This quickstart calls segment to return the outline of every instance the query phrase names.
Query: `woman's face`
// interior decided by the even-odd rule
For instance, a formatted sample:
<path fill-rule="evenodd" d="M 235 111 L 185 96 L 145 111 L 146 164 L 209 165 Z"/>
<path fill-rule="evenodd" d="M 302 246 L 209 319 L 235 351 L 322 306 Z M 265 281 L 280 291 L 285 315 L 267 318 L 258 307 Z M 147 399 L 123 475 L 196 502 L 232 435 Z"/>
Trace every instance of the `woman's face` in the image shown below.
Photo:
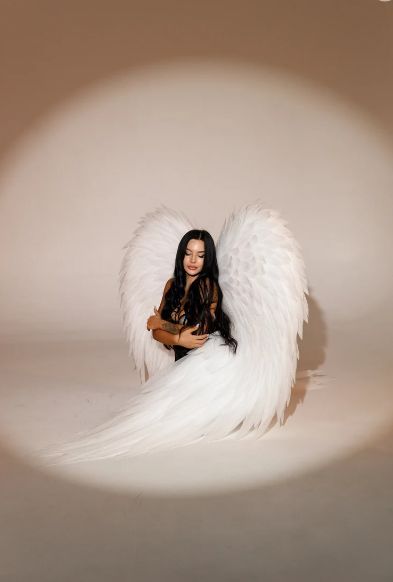
<path fill-rule="evenodd" d="M 191 276 L 195 276 L 201 272 L 203 267 L 204 261 L 204 257 L 205 245 L 204 241 L 195 239 L 191 239 L 188 243 L 183 261 L 183 265 L 185 270 L 187 274 Z"/>

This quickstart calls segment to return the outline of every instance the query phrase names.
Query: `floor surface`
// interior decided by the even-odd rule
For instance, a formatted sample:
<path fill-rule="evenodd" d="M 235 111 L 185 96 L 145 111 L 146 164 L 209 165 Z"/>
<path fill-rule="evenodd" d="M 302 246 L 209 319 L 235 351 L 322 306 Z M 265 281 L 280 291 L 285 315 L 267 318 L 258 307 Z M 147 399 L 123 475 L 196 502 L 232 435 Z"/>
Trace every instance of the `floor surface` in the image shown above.
<path fill-rule="evenodd" d="M 138 381 L 121 339 L 96 341 L 82 339 L 71 341 L 62 339 L 3 342 L 1 352 L 1 464 L 2 468 L 0 510 L 2 529 L 0 544 L 0 579 L 8 582 L 85 580 L 94 582 L 134 580 L 207 581 L 323 581 L 391 582 L 393 578 L 393 442 L 390 370 L 383 350 L 368 350 L 367 366 L 359 355 L 365 345 L 352 343 L 350 352 L 359 364 L 348 367 L 347 337 L 338 334 L 320 372 L 326 375 L 297 382 L 284 426 L 274 428 L 260 441 L 230 442 L 186 447 L 180 450 L 127 460 L 114 460 L 74 465 L 69 471 L 41 466 L 35 456 L 38 449 L 56 439 L 66 439 L 82 426 L 93 425 L 113 414 L 130 393 L 130 386 Z"/>

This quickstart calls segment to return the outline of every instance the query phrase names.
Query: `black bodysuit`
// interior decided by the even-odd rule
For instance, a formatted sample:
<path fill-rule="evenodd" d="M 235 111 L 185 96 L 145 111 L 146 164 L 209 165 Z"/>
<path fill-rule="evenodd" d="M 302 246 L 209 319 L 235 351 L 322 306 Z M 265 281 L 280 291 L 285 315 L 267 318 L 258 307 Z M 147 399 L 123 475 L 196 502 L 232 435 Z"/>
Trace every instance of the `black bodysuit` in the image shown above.
<path fill-rule="evenodd" d="M 192 348 L 187 348 L 182 346 L 176 345 L 173 346 L 173 347 L 175 354 L 175 361 L 176 361 L 185 356 L 191 349 Z"/>

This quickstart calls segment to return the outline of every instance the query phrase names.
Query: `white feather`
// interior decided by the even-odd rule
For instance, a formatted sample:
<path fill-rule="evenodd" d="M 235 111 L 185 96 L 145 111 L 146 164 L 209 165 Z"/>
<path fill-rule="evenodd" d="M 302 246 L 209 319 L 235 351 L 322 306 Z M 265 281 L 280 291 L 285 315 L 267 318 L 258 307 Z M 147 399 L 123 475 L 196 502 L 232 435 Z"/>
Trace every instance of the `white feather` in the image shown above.
<path fill-rule="evenodd" d="M 245 207 L 231 215 L 224 225 L 217 244 L 217 255 L 220 272 L 219 282 L 223 292 L 223 307 L 232 321 L 232 334 L 239 342 L 235 355 L 216 331 L 201 348 L 195 349 L 176 362 L 168 362 L 168 353 L 146 333 L 146 317 L 169 276 L 179 240 L 192 226 L 169 209 L 160 209 L 144 218 L 128 248 L 122 268 L 121 293 L 130 346 L 139 370 L 146 364 L 153 376 L 144 384 L 141 392 L 129 401 L 118 415 L 75 441 L 55 448 L 51 455 L 55 462 L 71 462 L 125 455 L 135 455 L 151 451 L 189 444 L 200 439 L 215 440 L 227 437 L 261 436 L 276 415 L 281 423 L 295 378 L 298 355 L 297 336 L 302 336 L 303 321 L 308 318 L 307 285 L 304 264 L 299 246 L 287 227 L 276 211 L 263 209 L 259 202 Z M 156 249 L 165 243 L 165 248 Z"/>
<path fill-rule="evenodd" d="M 254 428 L 256 435 L 264 432 L 275 414 L 281 423 L 285 409 L 290 397 L 291 389 L 295 379 L 298 356 L 297 335 L 302 337 L 303 321 L 308 319 L 308 306 L 305 294 L 308 293 L 304 262 L 298 244 L 276 211 L 264 209 L 260 202 L 243 208 L 238 212 L 232 214 L 225 224 L 217 244 L 217 255 L 220 268 L 220 282 L 224 298 L 223 306 L 233 322 L 233 334 L 239 340 L 237 373 L 243 404 L 244 417 L 237 435 L 242 436 Z"/>

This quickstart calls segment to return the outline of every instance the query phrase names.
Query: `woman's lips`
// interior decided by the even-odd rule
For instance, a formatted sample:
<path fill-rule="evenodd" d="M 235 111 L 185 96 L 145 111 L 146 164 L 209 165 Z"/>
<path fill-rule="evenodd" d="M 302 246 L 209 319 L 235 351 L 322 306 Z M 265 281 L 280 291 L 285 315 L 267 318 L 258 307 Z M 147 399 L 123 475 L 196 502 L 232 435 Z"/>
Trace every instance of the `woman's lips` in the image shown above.
<path fill-rule="evenodd" d="M 198 267 L 193 267 L 189 266 L 188 268 L 191 270 L 196 270 L 197 268 Z"/>

